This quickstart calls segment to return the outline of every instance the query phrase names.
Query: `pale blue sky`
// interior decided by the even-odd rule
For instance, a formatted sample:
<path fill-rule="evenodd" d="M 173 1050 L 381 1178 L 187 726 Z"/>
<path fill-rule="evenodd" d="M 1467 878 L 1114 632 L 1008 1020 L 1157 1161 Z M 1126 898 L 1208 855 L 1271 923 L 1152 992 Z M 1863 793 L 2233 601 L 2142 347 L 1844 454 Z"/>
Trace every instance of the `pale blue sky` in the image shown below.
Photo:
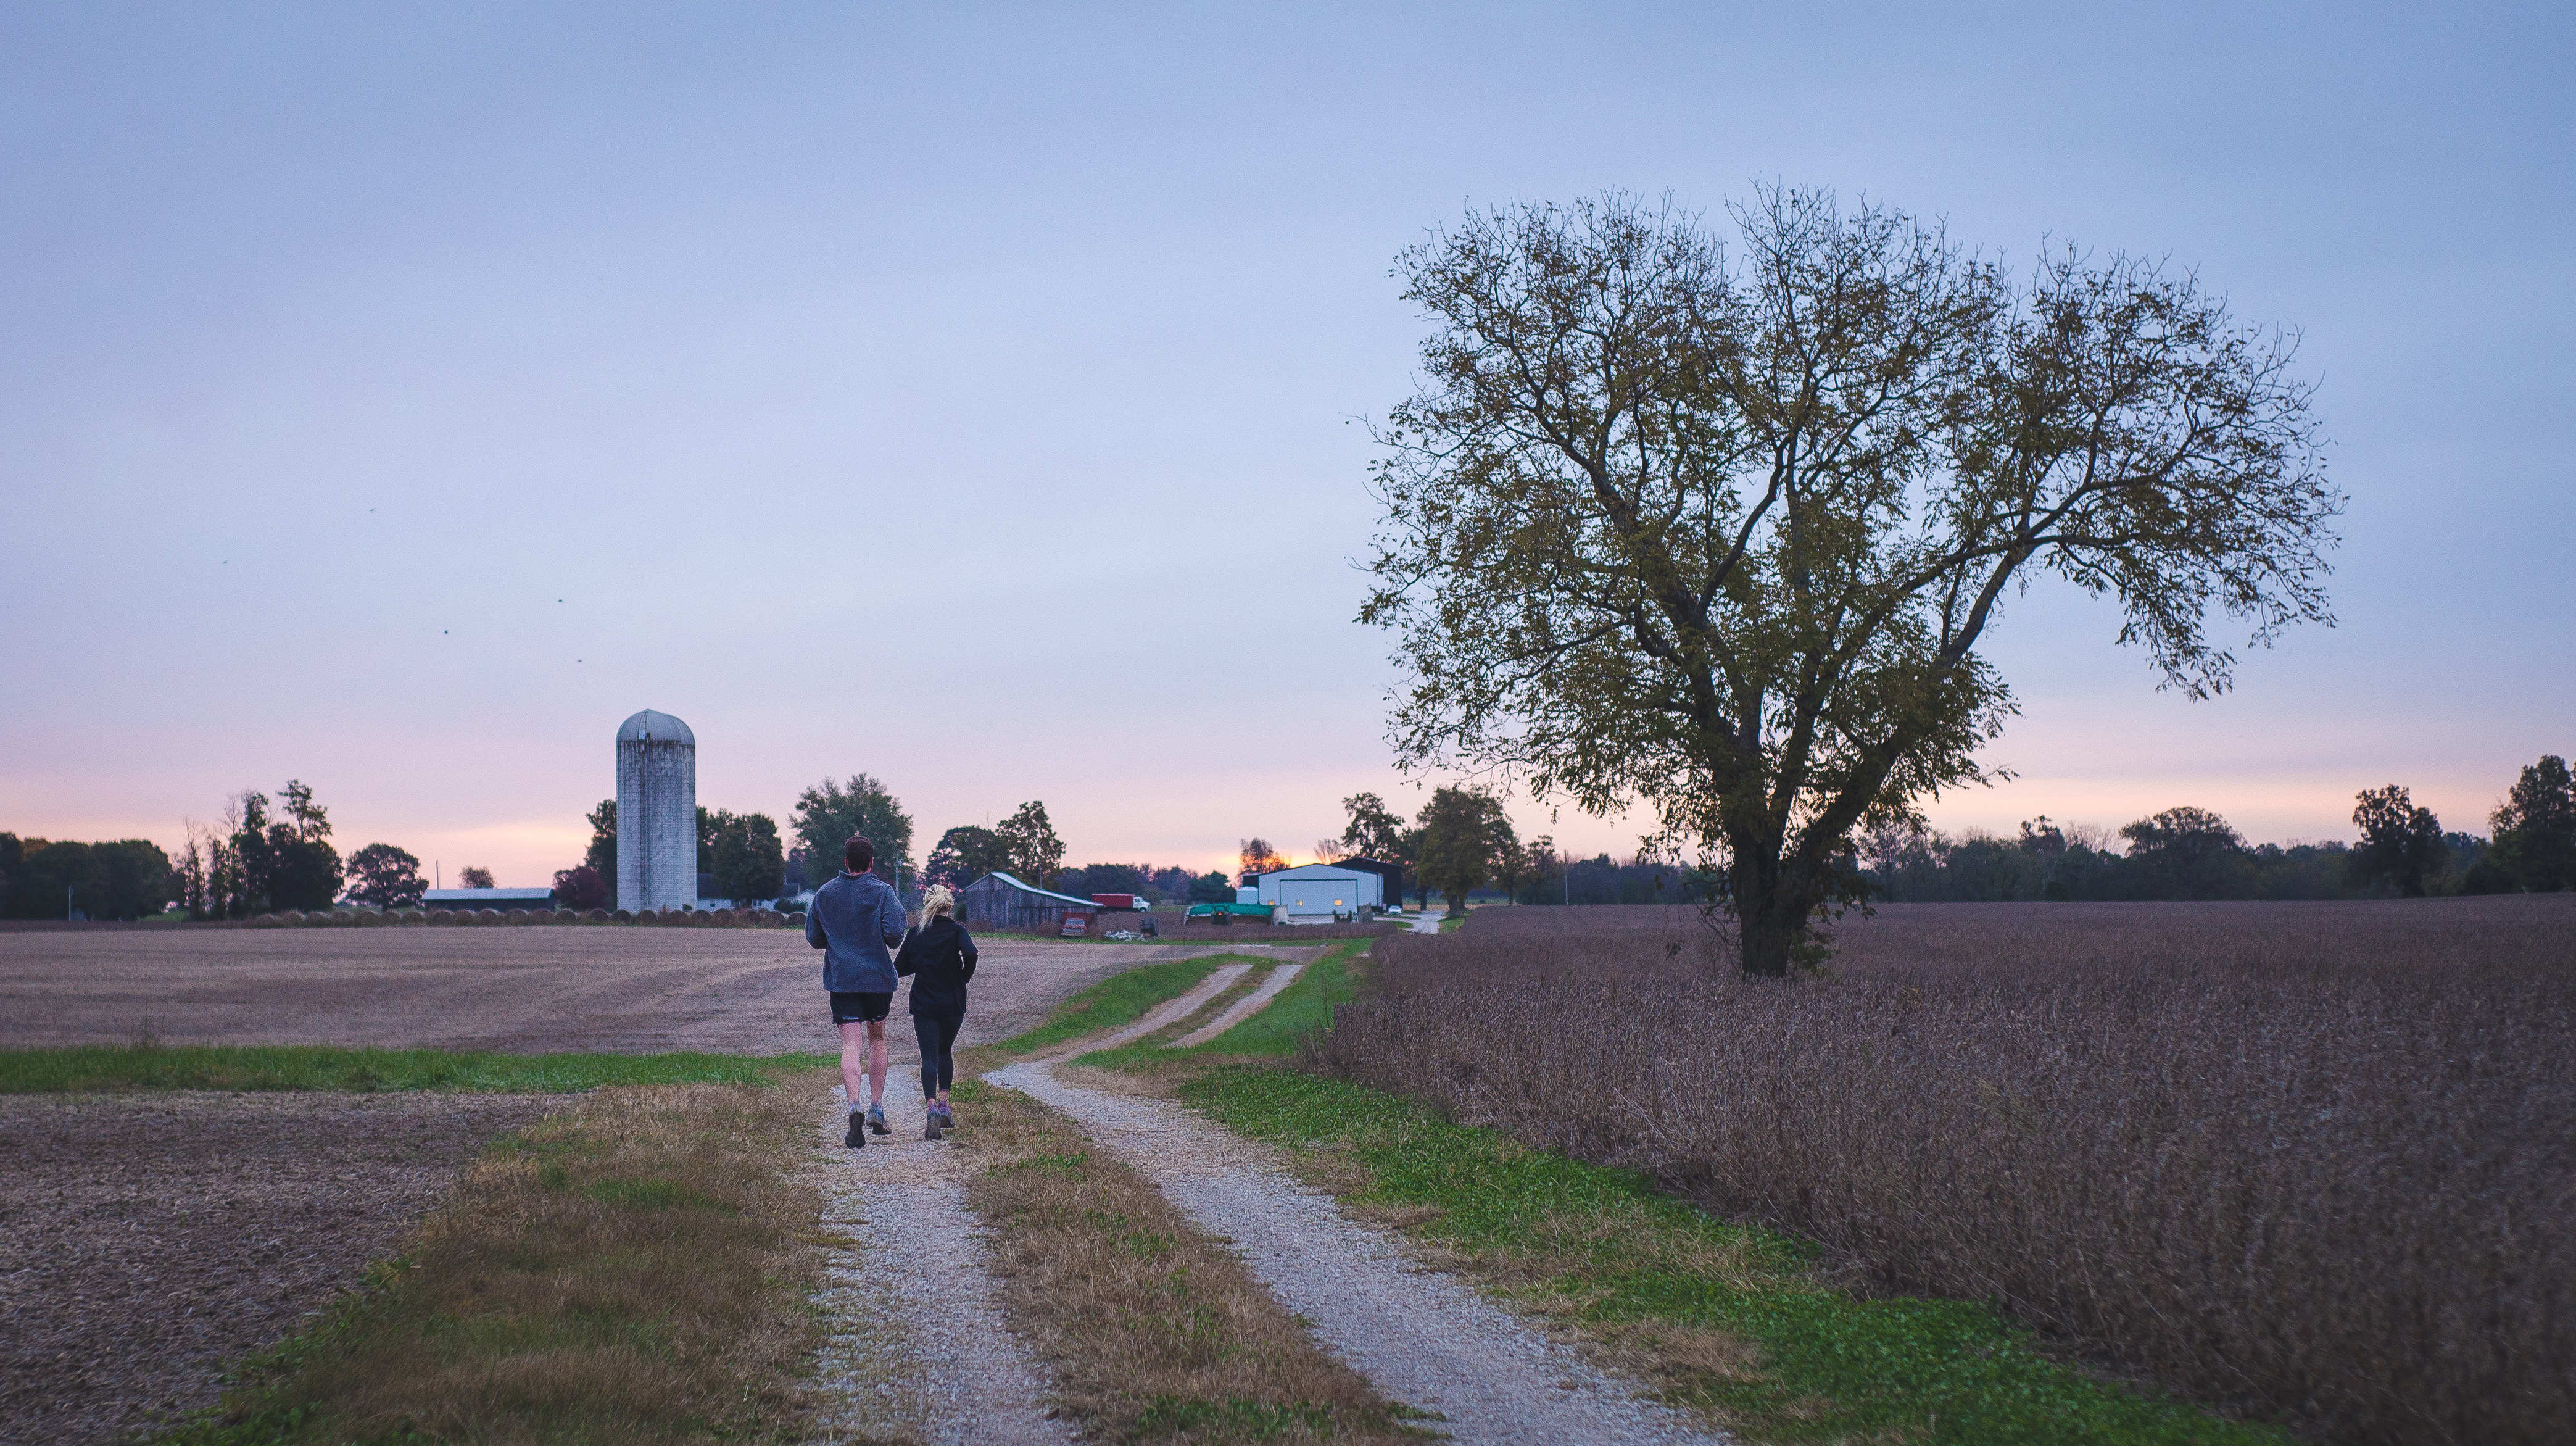
<path fill-rule="evenodd" d="M 2158 695 L 2106 612 L 2043 590 L 2013 610 L 1994 649 L 2025 710 L 1992 754 L 2021 777 L 1934 807 L 1951 829 L 2042 814 L 2112 826 L 2176 802 L 2216 807 L 2257 838 L 2338 836 L 2357 788 L 2406 782 L 2453 827 L 2477 827 L 2520 763 L 2576 747 L 2568 571 L 2574 221 L 2567 7 L 1564 6 L 1020 7 L 618 5 L 0 6 L 0 548 L 13 624 L 0 632 L 0 828 L 58 837 L 177 836 L 238 787 L 314 782 L 348 845 L 380 839 L 532 884 L 579 853 L 582 809 L 612 791 L 612 730 L 638 707 L 677 712 L 698 731 L 702 801 L 783 815 L 798 785 L 862 768 L 888 780 L 930 834 L 1044 797 L 1076 857 L 1215 863 L 1253 831 L 1301 854 L 1364 786 L 1411 807 L 1381 741 L 1389 640 L 1352 624 L 1369 525 L 1364 425 L 1406 392 L 1419 325 L 1387 275 L 1393 253 L 1466 207 L 1631 187 L 1711 209 L 1773 177 L 1877 195 L 2017 258 L 2048 236 L 2172 255 L 2255 319 L 2299 326 L 2352 507 L 2334 595 L 2343 624 L 2247 657 L 2238 692 L 2208 705 Z M 1636 823 L 1562 820 L 1560 838 L 1626 852 Z"/>

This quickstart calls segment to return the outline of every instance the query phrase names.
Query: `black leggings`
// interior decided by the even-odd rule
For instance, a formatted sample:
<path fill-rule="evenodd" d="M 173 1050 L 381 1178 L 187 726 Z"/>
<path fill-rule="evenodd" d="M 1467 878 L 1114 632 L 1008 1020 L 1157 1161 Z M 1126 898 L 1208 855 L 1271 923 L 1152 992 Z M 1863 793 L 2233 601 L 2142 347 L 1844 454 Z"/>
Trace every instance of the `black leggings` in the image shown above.
<path fill-rule="evenodd" d="M 929 1099 L 950 1088 L 953 1080 L 952 1047 L 962 1025 L 964 1014 L 961 1010 L 954 1013 L 932 1014 L 914 1014 L 914 1020 L 921 1059 L 921 1081 L 925 1098 Z"/>

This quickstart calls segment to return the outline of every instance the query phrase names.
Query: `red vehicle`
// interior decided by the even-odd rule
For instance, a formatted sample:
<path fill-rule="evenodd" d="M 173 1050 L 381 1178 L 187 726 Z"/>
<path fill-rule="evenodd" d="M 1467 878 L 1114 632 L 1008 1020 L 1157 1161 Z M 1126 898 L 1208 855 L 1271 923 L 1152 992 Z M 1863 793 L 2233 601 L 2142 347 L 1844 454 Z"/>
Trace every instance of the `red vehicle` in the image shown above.
<path fill-rule="evenodd" d="M 1095 893 L 1090 895 L 1091 901 L 1105 910 L 1122 911 L 1141 909 L 1147 907 L 1147 901 L 1132 893 Z"/>

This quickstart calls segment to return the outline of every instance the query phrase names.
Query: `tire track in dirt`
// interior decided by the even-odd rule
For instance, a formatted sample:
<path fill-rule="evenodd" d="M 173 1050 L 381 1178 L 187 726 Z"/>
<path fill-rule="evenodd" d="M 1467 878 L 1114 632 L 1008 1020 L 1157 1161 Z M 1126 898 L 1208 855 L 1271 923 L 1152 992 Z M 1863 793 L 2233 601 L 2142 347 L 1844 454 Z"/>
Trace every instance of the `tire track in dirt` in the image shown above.
<path fill-rule="evenodd" d="M 1170 1043 L 1170 1048 L 1185 1048 L 1209 1042 L 1263 1009 L 1303 971 L 1304 964 L 1288 963 L 1274 967 L 1255 989 L 1231 1005 L 1210 1022 Z"/>
<path fill-rule="evenodd" d="M 1391 1232 L 1347 1218 L 1329 1196 L 1300 1184 L 1262 1148 L 1169 1101 L 1090 1089 L 1058 1076 L 1053 1059 L 1015 1064 L 985 1076 L 1071 1115 L 1096 1142 L 1143 1173 L 1202 1231 L 1231 1240 L 1259 1280 L 1285 1307 L 1310 1321 L 1319 1341 L 1393 1398 L 1443 1416 L 1442 1430 L 1461 1443 L 1526 1446 L 1573 1441 L 1641 1446 L 1712 1446 L 1732 1439 L 1703 1430 L 1678 1411 L 1641 1398 L 1578 1354 L 1519 1320 L 1457 1277 L 1421 1266 Z"/>

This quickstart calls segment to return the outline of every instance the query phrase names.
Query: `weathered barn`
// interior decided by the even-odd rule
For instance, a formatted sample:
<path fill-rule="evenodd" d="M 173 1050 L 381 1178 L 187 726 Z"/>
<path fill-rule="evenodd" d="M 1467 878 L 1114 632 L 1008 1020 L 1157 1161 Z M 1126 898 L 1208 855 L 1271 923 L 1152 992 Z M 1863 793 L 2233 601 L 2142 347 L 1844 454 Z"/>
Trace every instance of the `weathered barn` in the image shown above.
<path fill-rule="evenodd" d="M 957 918 L 967 927 L 1052 935 L 1058 932 L 1068 916 L 1094 917 L 1100 907 L 1087 899 L 1038 888 L 1006 873 L 997 872 L 986 875 L 957 891 Z"/>

